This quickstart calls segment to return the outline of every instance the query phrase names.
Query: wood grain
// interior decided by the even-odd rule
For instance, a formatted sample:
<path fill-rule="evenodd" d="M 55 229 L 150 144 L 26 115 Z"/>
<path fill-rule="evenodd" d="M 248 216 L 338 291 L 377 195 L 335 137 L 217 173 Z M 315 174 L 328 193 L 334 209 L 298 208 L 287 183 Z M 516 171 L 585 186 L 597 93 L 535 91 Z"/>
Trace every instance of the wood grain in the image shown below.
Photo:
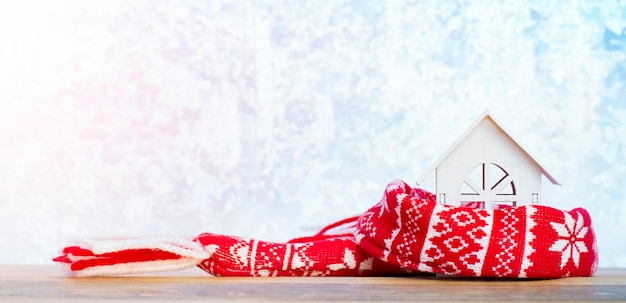
<path fill-rule="evenodd" d="M 394 302 L 520 302 L 626 301 L 626 269 L 602 269 L 592 278 L 570 278 L 546 280 L 513 280 L 437 277 L 432 276 L 414 277 L 341 277 L 303 278 L 213 277 L 198 269 L 154 275 L 83 278 L 71 278 L 53 266 L 0 266 L 0 302 L 220 302 Z"/>

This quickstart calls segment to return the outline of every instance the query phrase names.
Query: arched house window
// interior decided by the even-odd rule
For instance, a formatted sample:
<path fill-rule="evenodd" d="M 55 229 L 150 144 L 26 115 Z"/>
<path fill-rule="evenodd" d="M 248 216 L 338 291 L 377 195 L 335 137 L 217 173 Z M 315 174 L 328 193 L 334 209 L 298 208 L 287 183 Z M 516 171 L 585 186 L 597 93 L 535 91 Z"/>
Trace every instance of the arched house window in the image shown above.
<path fill-rule="evenodd" d="M 515 182 L 512 177 L 506 170 L 496 163 L 481 163 L 473 168 L 466 176 L 462 183 L 460 191 L 461 196 L 460 206 L 473 208 L 492 209 L 496 209 L 517 206 L 517 197 L 516 193 Z"/>

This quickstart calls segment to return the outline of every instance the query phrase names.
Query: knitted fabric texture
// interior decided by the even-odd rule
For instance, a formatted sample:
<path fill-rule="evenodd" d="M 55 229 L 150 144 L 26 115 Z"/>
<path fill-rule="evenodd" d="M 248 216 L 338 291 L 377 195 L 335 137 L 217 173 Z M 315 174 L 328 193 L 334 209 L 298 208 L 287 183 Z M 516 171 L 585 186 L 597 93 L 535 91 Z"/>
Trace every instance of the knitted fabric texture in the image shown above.
<path fill-rule="evenodd" d="M 567 212 L 544 206 L 524 206 L 493 210 L 474 209 L 437 204 L 433 195 L 427 191 L 412 188 L 402 181 L 394 181 L 388 185 L 381 201 L 360 216 L 349 218 L 330 225 L 314 235 L 279 243 L 208 233 L 204 233 L 192 239 L 165 237 L 101 238 L 80 241 L 63 249 L 62 255 L 54 259 L 75 276 L 117 275 L 181 269 L 197 266 L 209 273 L 218 276 L 366 276 L 436 274 L 489 277 L 524 278 L 553 278 L 571 276 L 591 276 L 595 271 L 597 263 L 597 248 L 589 214 L 581 207 Z"/>
<path fill-rule="evenodd" d="M 200 268 L 213 275 L 220 276 L 374 276 L 407 274 L 408 271 L 375 258 L 365 253 L 357 246 L 353 235 L 326 237 L 322 239 L 297 240 L 286 243 L 278 243 L 207 233 L 199 235 L 197 239 L 211 253 L 211 257 L 204 260 L 199 264 Z"/>
<path fill-rule="evenodd" d="M 414 189 L 402 181 L 396 181 L 389 184 L 381 201 L 362 215 L 359 220 L 356 235 L 357 242 L 364 251 L 382 260 L 409 270 L 450 275 L 517 278 L 554 278 L 570 276 L 590 276 L 595 272 L 598 259 L 596 241 L 588 212 L 580 207 L 567 212 L 545 206 L 533 205 L 492 210 L 476 209 L 437 204 L 434 195 L 419 189 Z"/>

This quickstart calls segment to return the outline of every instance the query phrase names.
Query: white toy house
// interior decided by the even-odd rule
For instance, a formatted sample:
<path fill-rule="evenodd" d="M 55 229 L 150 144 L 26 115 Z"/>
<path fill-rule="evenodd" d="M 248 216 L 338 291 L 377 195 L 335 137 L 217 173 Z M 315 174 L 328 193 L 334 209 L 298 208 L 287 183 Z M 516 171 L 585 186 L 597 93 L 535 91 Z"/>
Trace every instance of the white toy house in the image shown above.
<path fill-rule="evenodd" d="M 544 175 L 552 184 L 561 184 L 551 175 L 497 123 L 487 110 L 481 115 L 422 177 L 417 183 L 419 185 L 435 170 L 436 194 L 438 203 L 478 208 L 491 209 L 524 205 L 541 202 L 541 176 Z"/>

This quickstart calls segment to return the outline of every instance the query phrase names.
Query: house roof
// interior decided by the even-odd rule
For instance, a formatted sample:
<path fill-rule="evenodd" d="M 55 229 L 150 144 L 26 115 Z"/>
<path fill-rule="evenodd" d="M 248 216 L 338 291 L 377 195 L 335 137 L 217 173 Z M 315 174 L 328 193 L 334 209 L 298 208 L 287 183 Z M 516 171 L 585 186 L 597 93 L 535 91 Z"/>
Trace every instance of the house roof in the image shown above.
<path fill-rule="evenodd" d="M 509 134 L 491 115 L 488 108 L 484 113 L 480 115 L 478 119 L 461 135 L 433 165 L 427 170 L 417 182 L 418 185 L 422 183 L 441 163 L 445 159 L 449 156 L 449 155 L 483 120 L 488 118 L 492 120 L 496 126 L 500 128 L 505 135 L 509 137 L 514 144 L 522 151 L 527 154 L 532 161 L 539 166 L 541 170 L 543 175 L 552 183 L 558 185 L 562 184 L 554 178 L 542 165 Z"/>

